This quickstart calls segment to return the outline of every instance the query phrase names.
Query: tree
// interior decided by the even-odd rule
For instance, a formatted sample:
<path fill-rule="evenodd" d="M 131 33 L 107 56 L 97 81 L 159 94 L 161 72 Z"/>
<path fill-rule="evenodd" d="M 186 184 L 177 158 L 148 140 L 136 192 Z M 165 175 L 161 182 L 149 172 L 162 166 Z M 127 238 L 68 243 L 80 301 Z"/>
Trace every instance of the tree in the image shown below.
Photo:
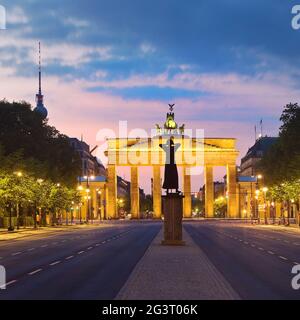
<path fill-rule="evenodd" d="M 27 102 L 16 102 L 10 103 L 3 99 L 0 103 L 0 158 L 7 158 L 4 163 L 0 163 L 0 169 L 13 171 L 16 165 L 25 171 L 34 173 L 37 177 L 45 179 L 50 179 L 54 182 L 64 182 L 66 185 L 71 186 L 76 184 L 76 178 L 80 172 L 81 163 L 78 154 L 74 151 L 70 145 L 67 137 L 59 132 L 56 128 L 49 126 L 46 121 L 42 120 L 36 113 L 32 111 L 32 107 Z"/>
<path fill-rule="evenodd" d="M 20 221 L 20 208 L 28 206 L 30 202 L 33 202 L 34 196 L 33 192 L 31 187 L 33 182 L 31 177 L 15 174 L 8 175 L 3 173 L 0 177 L 0 201 L 4 207 L 8 207 L 10 210 L 14 210 L 16 212 L 17 220 L 17 226 L 19 229 Z"/>
<path fill-rule="evenodd" d="M 300 108 L 297 103 L 286 105 L 280 118 L 282 125 L 280 128 L 279 139 L 270 149 L 265 155 L 259 165 L 260 170 L 262 170 L 265 178 L 265 182 L 271 186 L 275 185 L 279 185 L 288 181 L 295 181 L 300 178 Z"/>

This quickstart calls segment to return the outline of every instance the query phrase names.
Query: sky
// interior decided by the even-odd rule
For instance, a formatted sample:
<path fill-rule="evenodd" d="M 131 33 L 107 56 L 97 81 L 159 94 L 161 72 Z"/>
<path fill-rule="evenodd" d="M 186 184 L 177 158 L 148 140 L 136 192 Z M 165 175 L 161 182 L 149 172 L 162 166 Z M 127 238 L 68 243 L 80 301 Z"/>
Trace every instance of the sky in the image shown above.
<path fill-rule="evenodd" d="M 104 128 L 117 130 L 119 120 L 127 120 L 129 129 L 142 128 L 149 130 L 157 123 L 163 124 L 169 103 L 176 103 L 175 110 L 176 120 L 191 129 L 204 128 L 206 137 L 235 137 L 241 158 L 254 142 L 254 127 L 263 119 L 263 133 L 270 136 L 277 135 L 280 124 L 279 117 L 285 104 L 299 101 L 300 63 L 300 30 L 295 30 L 291 27 L 292 7 L 300 1 L 262 0 L 214 0 L 88 0 L 0 0 L 0 5 L 5 7 L 7 15 L 7 30 L 0 30 L 0 99 L 17 100 L 26 100 L 34 105 L 38 84 L 37 70 L 39 40 L 42 45 L 43 79 L 43 91 L 49 115 L 49 123 L 68 136 L 83 138 L 92 146 L 104 143 L 96 139 L 98 131 Z M 142 186 L 149 189 L 149 172 L 142 177 Z M 128 177 L 128 170 L 121 173 Z"/>

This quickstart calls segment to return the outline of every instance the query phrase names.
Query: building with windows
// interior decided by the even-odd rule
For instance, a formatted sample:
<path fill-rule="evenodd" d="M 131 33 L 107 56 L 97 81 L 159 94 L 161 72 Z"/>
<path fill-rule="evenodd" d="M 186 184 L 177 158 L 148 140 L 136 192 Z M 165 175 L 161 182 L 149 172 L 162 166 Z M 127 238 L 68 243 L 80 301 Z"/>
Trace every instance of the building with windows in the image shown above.
<path fill-rule="evenodd" d="M 250 148 L 249 149 L 247 153 L 241 160 L 240 170 L 239 175 L 242 176 L 255 176 L 258 174 L 256 168 L 256 167 L 258 163 L 273 144 L 277 141 L 278 137 L 270 137 L 266 136 L 260 138 L 256 140 L 255 144 Z"/>
<path fill-rule="evenodd" d="M 105 168 L 101 162 L 94 156 L 92 154 L 90 150 L 90 146 L 86 143 L 76 138 L 69 138 L 70 143 L 74 150 L 77 151 L 80 157 L 82 164 L 82 176 L 88 176 L 92 175 L 97 176 L 105 176 L 106 178 L 106 172 Z"/>

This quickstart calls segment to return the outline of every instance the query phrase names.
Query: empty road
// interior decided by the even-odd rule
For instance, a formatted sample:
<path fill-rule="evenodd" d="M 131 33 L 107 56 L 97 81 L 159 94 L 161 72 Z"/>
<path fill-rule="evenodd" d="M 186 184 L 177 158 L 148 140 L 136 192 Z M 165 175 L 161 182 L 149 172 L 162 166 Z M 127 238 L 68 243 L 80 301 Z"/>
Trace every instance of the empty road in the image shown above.
<path fill-rule="evenodd" d="M 300 299 L 300 290 L 297 291 L 292 289 L 291 282 L 293 276 L 291 272 L 293 266 L 300 263 L 300 233 L 296 234 L 290 233 L 284 231 L 265 229 L 231 223 L 202 221 L 202 222 L 185 223 L 185 227 L 193 239 L 201 248 L 212 262 L 242 299 Z"/>
<path fill-rule="evenodd" d="M 0 246 L 0 264 L 6 267 L 7 274 L 7 290 L 0 290 L 0 299 L 113 299 L 124 284 L 133 269 L 142 256 L 149 245 L 160 229 L 162 223 L 149 223 L 121 222 L 103 227 L 95 227 L 76 229 L 71 231 L 44 236 L 32 237 L 16 241 L 2 242 Z"/>
<path fill-rule="evenodd" d="M 88 299 L 114 299 L 119 292 L 153 240 L 158 233 L 162 226 L 161 222 L 147 222 L 119 221 L 97 226 L 92 226 L 43 235 L 32 236 L 13 241 L 4 241 L 0 243 L 0 265 L 6 266 L 7 274 L 7 290 L 0 290 L 0 300 L 11 299 L 73 299 L 77 300 Z M 300 291 L 293 290 L 291 284 L 292 276 L 291 271 L 293 266 L 300 263 L 300 233 L 295 233 L 234 223 L 207 221 L 186 221 L 183 226 L 191 236 L 196 245 L 198 245 L 231 286 L 241 299 L 300 299 Z"/>

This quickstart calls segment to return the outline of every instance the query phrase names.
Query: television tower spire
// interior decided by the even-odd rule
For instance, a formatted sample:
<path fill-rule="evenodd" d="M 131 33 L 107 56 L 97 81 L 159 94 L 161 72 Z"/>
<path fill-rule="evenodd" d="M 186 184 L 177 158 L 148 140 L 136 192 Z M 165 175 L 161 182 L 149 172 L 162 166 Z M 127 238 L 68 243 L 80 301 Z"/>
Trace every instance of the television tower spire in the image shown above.
<path fill-rule="evenodd" d="M 44 105 L 44 97 L 42 93 L 42 80 L 41 61 L 41 44 L 39 41 L 39 90 L 37 95 L 36 93 L 36 101 L 37 105 L 35 109 L 34 108 L 34 112 L 38 113 L 42 118 L 43 120 L 47 118 L 48 114 L 48 112 Z"/>
<path fill-rule="evenodd" d="M 39 94 L 42 95 L 41 84 L 41 45 L 39 41 Z"/>

